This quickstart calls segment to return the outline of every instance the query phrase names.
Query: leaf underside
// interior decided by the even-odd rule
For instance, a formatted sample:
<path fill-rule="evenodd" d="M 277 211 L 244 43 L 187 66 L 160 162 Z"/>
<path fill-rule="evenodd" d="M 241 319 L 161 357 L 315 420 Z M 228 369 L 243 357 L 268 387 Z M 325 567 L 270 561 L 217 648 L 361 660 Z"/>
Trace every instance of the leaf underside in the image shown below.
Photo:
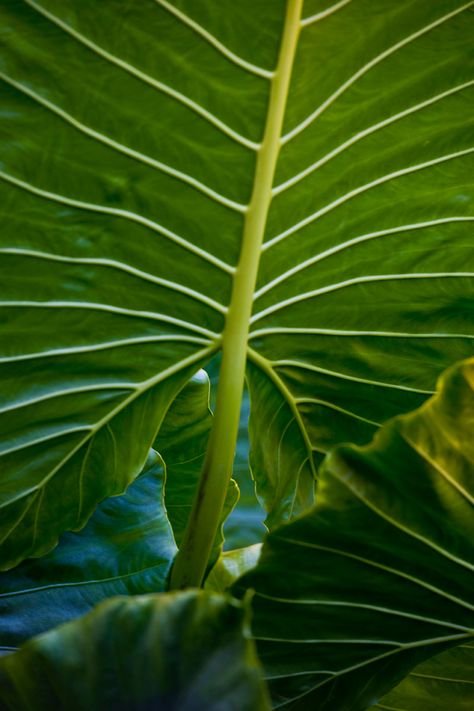
<path fill-rule="evenodd" d="M 245 222 L 287 2 L 224 1 L 219 3 L 156 0 L 132 5 L 126 0 L 5 0 L 0 7 L 1 34 L 0 77 L 3 99 L 0 158 L 1 215 L 0 260 L 2 339 L 0 357 L 1 556 L 3 568 L 51 549 L 62 530 L 81 527 L 102 498 L 122 492 L 140 471 L 168 406 L 192 374 L 219 349 Z M 432 2 L 369 0 L 321 4 L 306 0 L 260 264 L 250 338 L 251 465 L 272 526 L 304 510 L 311 495 L 316 463 L 332 444 L 342 441 L 367 442 L 383 420 L 420 405 L 433 389 L 437 374 L 450 363 L 472 354 L 473 320 L 472 181 L 473 3 L 459 0 L 436 0 Z"/>

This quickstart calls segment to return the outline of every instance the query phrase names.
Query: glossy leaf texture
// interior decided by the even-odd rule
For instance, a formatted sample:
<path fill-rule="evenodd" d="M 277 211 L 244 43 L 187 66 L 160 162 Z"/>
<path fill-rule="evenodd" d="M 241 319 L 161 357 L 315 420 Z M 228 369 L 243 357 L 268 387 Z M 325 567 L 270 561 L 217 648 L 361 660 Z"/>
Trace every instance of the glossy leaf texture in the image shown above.
<path fill-rule="evenodd" d="M 226 596 L 196 591 L 131 598 L 115 598 L 104 603 L 80 620 L 62 626 L 25 644 L 20 651 L 0 660 L 0 701 L 2 710 L 10 711 L 62 709 L 69 711 L 108 711 L 112 708 L 122 711 L 143 711 L 148 708 L 160 711 L 269 711 L 266 692 L 262 682 L 260 668 L 248 633 L 245 607 Z"/>
<path fill-rule="evenodd" d="M 433 657 L 417 667 L 394 689 L 374 707 L 374 711 L 419 711 L 426 708 L 432 711 L 444 711 L 449 708 L 458 711 L 468 711 L 472 708 L 474 677 L 474 644 L 465 644 L 454 648 Z"/>
<path fill-rule="evenodd" d="M 474 485 L 474 358 L 449 371 L 441 381 L 439 393 L 413 414 L 398 417 L 384 425 L 369 446 L 337 446 L 322 466 L 318 501 L 314 510 L 268 535 L 257 567 L 236 583 L 236 591 L 255 589 L 253 629 L 276 708 L 301 711 L 311 708 L 332 711 L 359 711 L 374 704 L 416 664 L 457 644 L 471 644 L 474 636 L 474 563 L 472 543 L 474 532 L 473 501 Z M 457 708 L 454 694 L 452 708 Z"/>
<path fill-rule="evenodd" d="M 179 548 L 191 509 L 205 454 L 213 417 L 210 407 L 210 380 L 205 370 L 200 370 L 185 386 L 172 403 L 167 413 L 154 444 L 154 448 L 160 452 L 166 467 L 166 478 L 165 497 L 166 509 L 176 542 Z M 239 490 L 235 481 L 231 480 L 226 501 L 222 514 L 222 525 L 216 536 L 209 563 L 212 565 L 219 556 L 223 542 L 222 526 L 238 500 Z"/>
<path fill-rule="evenodd" d="M 100 504 L 84 529 L 77 533 L 69 532 L 63 534 L 57 547 L 44 557 L 25 561 L 12 570 L 0 574 L 0 648 L 8 649 L 18 646 L 31 637 L 42 633 L 60 624 L 82 616 L 104 599 L 118 595 L 133 595 L 165 591 L 176 547 L 164 505 L 163 496 L 164 470 L 156 452 L 151 452 L 145 470 L 122 496 L 110 498 Z"/>
<path fill-rule="evenodd" d="M 132 5 L 126 0 L 5 0 L 0 6 L 0 79 L 3 93 L 1 161 L 1 319 L 1 555 L 4 567 L 52 548 L 61 530 L 81 527 L 101 498 L 122 492 L 141 469 L 167 407 L 189 377 L 219 349 L 240 249 L 268 107 L 287 3 L 225 0 L 221 3 L 157 0 Z M 472 211 L 472 1 L 356 0 L 331 3 L 305 1 L 257 286 L 251 338 L 252 468 L 268 510 L 270 527 L 304 509 L 311 499 L 316 457 L 340 440 L 366 442 L 382 420 L 420 404 L 433 388 L 436 375 L 449 363 L 471 353 L 473 332 L 471 223 Z"/>

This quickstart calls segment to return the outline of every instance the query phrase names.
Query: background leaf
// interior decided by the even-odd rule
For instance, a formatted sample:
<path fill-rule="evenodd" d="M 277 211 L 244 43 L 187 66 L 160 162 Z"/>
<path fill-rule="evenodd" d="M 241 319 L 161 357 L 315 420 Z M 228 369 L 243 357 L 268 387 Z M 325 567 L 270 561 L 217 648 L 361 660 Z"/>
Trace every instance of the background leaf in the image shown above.
<path fill-rule="evenodd" d="M 176 542 L 179 548 L 189 516 L 202 467 L 213 419 L 210 407 L 210 383 L 208 375 L 204 370 L 200 370 L 185 386 L 172 403 L 167 413 L 154 446 L 163 457 L 166 467 L 166 479 L 165 496 L 166 508 Z M 223 524 L 239 499 L 239 491 L 236 482 L 231 479 L 222 515 Z M 218 557 L 224 540 L 221 526 L 217 534 L 208 564 L 212 565 Z"/>
<path fill-rule="evenodd" d="M 225 537 L 224 546 L 225 550 L 229 551 L 258 544 L 262 541 L 268 530 L 263 522 L 265 515 L 265 511 L 256 496 L 255 483 L 250 467 L 249 456 L 249 425 L 250 403 L 247 386 L 243 394 L 239 428 L 233 470 L 233 476 L 239 488 L 240 494 L 239 500 L 227 519 L 224 526 L 224 533 Z"/>
<path fill-rule="evenodd" d="M 398 417 L 383 426 L 370 446 L 340 446 L 328 455 L 321 472 L 318 501 L 313 511 L 271 533 L 264 544 L 257 567 L 236 583 L 236 590 L 255 589 L 253 629 L 276 708 L 303 711 L 311 707 L 337 711 L 360 711 L 378 700 L 419 662 L 454 645 L 468 642 L 474 635 L 473 482 L 474 362 L 472 358 L 449 371 L 441 381 L 439 393 L 413 414 Z"/>
<path fill-rule="evenodd" d="M 415 668 L 402 682 L 377 704 L 374 708 L 383 711 L 390 711 L 399 709 L 405 711 L 418 711 L 425 708 L 434 711 L 445 711 L 445 709 L 456 709 L 456 711 L 468 711 L 472 706 L 474 675 L 474 645 L 466 644 L 451 649 L 433 657 Z"/>
<path fill-rule="evenodd" d="M 18 652 L 0 660 L 0 700 L 4 710 L 49 709 L 108 711 L 112 708 L 125 711 L 149 709 L 172 711 L 268 711 L 269 707 L 253 645 L 247 635 L 246 609 L 228 597 L 197 591 L 110 600 L 82 619 L 65 625 L 29 642 Z"/>
<path fill-rule="evenodd" d="M 164 505 L 163 496 L 164 469 L 156 452 L 150 452 L 146 469 L 122 496 L 108 499 L 101 503 L 84 529 L 76 533 L 64 533 L 58 546 L 44 557 L 25 561 L 14 569 L 0 574 L 0 646 L 13 647 L 64 622 L 80 617 L 106 598 L 121 594 L 134 595 L 164 590 L 176 548 Z"/>

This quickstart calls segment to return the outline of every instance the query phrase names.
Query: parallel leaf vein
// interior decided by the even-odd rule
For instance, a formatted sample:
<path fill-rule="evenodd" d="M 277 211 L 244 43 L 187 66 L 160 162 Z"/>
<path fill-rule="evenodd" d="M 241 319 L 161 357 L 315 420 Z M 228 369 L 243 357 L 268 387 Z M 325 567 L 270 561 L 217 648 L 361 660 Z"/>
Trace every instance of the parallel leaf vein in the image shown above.
<path fill-rule="evenodd" d="M 331 160 L 366 137 L 398 121 L 440 101 L 474 86 L 474 80 L 471 80 L 441 93 L 391 116 L 384 120 L 361 131 L 350 138 L 313 163 L 305 169 L 286 181 L 277 186 L 273 190 L 273 195 L 275 196 L 292 187 L 308 176 L 316 171 Z"/>
<path fill-rule="evenodd" d="M 24 85 L 14 80 L 0 71 L 0 79 L 30 98 L 72 126 L 78 131 L 118 152 L 128 157 L 153 168 L 158 171 L 166 174 L 196 189 L 213 200 L 235 211 L 244 213 L 247 207 L 228 198 L 192 176 L 168 165 L 115 140 L 84 124 L 61 108 Z"/>
<path fill-rule="evenodd" d="M 162 93 L 167 95 L 177 102 L 191 110 L 237 143 L 256 152 L 260 145 L 248 139 L 235 131 L 211 112 L 185 95 L 169 86 L 155 79 L 136 67 L 112 54 L 76 30 L 61 19 L 32 0 L 23 0 L 34 10 L 102 58 Z"/>
<path fill-rule="evenodd" d="M 425 26 L 396 43 L 375 57 L 356 72 L 347 80 L 326 100 L 303 121 L 285 135 L 282 139 L 282 144 L 286 143 L 302 132 L 336 100 L 341 95 L 350 87 L 375 66 L 407 45 L 439 26 L 447 22 L 454 17 L 473 6 L 474 2 L 472 1 L 439 18 L 435 21 Z"/>
<path fill-rule="evenodd" d="M 269 291 L 289 278 L 311 266 L 333 255 L 362 243 L 376 239 L 401 233 L 427 229 L 431 227 L 459 223 L 470 222 L 474 222 L 474 216 L 452 216 L 416 223 L 407 224 L 368 233 L 347 240 L 323 251 L 304 261 L 299 263 L 287 271 L 270 281 L 255 292 L 254 297 L 254 301 Z"/>
<path fill-rule="evenodd" d="M 292 305 L 328 293 L 365 283 L 372 283 L 403 280 L 443 279 L 446 278 L 470 278 L 474 277 L 474 272 L 440 272 L 436 273 L 422 273 L 380 274 L 353 278 L 335 284 L 331 284 L 312 291 L 303 293 L 279 302 L 253 315 L 251 321 L 254 323 L 277 311 L 283 310 Z"/>
<path fill-rule="evenodd" d="M 14 498 L 9 500 L 9 504 L 24 498 L 41 489 L 89 440 L 103 427 L 107 424 L 126 407 L 143 394 L 167 378 L 196 363 L 210 357 L 215 351 L 215 347 L 211 347 L 201 350 L 165 369 L 143 383 L 118 405 L 92 426 L 77 428 L 71 428 L 64 434 L 68 434 L 74 431 L 87 430 L 87 433 L 42 479 L 33 486 L 23 491 Z M 28 447 L 33 443 L 29 442 L 23 446 Z M 39 441 L 45 441 L 45 437 L 43 439 Z"/>
<path fill-rule="evenodd" d="M 139 319 L 148 319 L 172 324 L 204 335 L 212 340 L 219 339 L 218 334 L 212 332 L 195 324 L 166 315 L 147 311 L 141 311 L 99 303 L 89 302 L 59 301 L 47 301 L 11 300 L 9 301 L 0 301 L 0 307 L 55 309 L 78 309 L 102 311 L 124 315 Z"/>
<path fill-rule="evenodd" d="M 227 313 L 227 307 L 226 307 L 208 296 L 177 282 L 161 278 L 125 263 L 120 262 L 116 260 L 105 258 L 97 258 L 75 257 L 43 252 L 22 248 L 0 248 L 0 254 L 23 256 L 49 261 L 63 263 L 93 265 L 114 269 L 125 272 L 147 282 L 153 283 L 166 288 L 183 294 L 198 301 L 223 314 Z"/>
<path fill-rule="evenodd" d="M 444 155 L 428 161 L 392 172 L 354 189 L 321 208 L 314 213 L 296 223 L 278 235 L 265 242 L 262 247 L 262 251 L 265 251 L 311 223 L 355 197 L 388 182 L 457 158 L 463 157 L 474 152 L 474 148 L 471 147 L 466 149 L 449 154 Z"/>
<path fill-rule="evenodd" d="M 378 516 L 407 535 L 421 542 L 434 550 L 442 556 L 471 571 L 474 571 L 474 565 L 445 549 L 426 536 L 414 530 L 398 520 L 376 505 L 368 496 L 364 496 L 360 490 L 356 487 L 351 485 L 351 483 L 347 478 L 337 477 L 339 482 L 348 489 L 349 489 L 354 496 Z"/>
<path fill-rule="evenodd" d="M 122 209 L 82 201 L 59 194 L 44 190 L 0 170 L 0 178 L 17 187 L 43 198 L 79 209 L 126 219 L 146 227 L 175 243 L 189 252 L 193 253 L 227 273 L 233 274 L 235 269 L 210 253 L 159 224 L 138 214 Z"/>

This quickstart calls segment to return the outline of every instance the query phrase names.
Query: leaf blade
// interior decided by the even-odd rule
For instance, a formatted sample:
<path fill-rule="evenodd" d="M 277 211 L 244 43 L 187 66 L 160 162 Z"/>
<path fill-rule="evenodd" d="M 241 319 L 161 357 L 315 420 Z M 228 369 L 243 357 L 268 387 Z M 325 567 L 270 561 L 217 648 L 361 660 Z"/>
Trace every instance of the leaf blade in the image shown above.
<path fill-rule="evenodd" d="M 417 664 L 433 654 L 471 639 L 474 634 L 472 535 L 472 505 L 459 481 L 472 488 L 474 461 L 471 433 L 474 399 L 472 390 L 474 363 L 471 359 L 448 371 L 441 380 L 439 392 L 416 412 L 393 419 L 383 426 L 370 446 L 339 446 L 327 458 L 322 468 L 318 501 L 313 510 L 269 535 L 256 568 L 235 584 L 235 590 L 254 589 L 254 633 L 277 708 L 303 709 L 310 704 L 357 711 L 374 703 Z"/>
<path fill-rule="evenodd" d="M 165 590 L 173 558 L 177 550 L 164 505 L 164 470 L 156 453 L 151 451 L 144 471 L 121 497 L 110 498 L 100 504 L 84 529 L 77 533 L 65 533 L 54 551 L 39 559 L 27 560 L 11 571 L 0 573 L 0 644 L 5 647 L 16 647 L 32 637 L 89 612 L 95 604 L 115 595 L 134 595 Z"/>
<path fill-rule="evenodd" d="M 2 432 L 15 425 L 4 448 L 21 447 L 3 460 L 12 478 L 41 455 L 48 473 L 68 454 L 73 462 L 61 476 L 77 488 L 82 471 L 106 472 L 103 490 L 91 494 L 81 524 L 101 497 L 122 491 L 140 470 L 163 415 L 193 369 L 169 375 L 168 369 L 189 357 L 198 369 L 223 345 L 224 322 L 241 249 L 245 211 L 256 182 L 255 164 L 263 132 L 285 14 L 284 0 L 256 7 L 248 0 L 224 4 L 216 14 L 204 3 L 190 9 L 160 1 L 124 13 L 122 0 L 111 0 L 98 7 L 73 1 L 10 0 L 0 9 L 4 28 L 1 79 L 6 101 L 2 163 L 5 227 L 0 245 L 6 296 L 0 307 L 6 326 L 0 359 L 5 406 L 12 413 L 20 381 L 23 401 L 37 397 L 26 383 L 33 378 L 42 395 L 60 393 L 69 382 L 80 388 L 104 385 L 79 406 L 71 392 L 60 401 L 71 408 L 69 434 L 63 433 L 42 404 L 35 421 L 24 411 L 2 416 Z M 297 499 L 303 509 L 311 475 L 322 454 L 339 441 L 367 442 L 383 420 L 421 404 L 445 366 L 472 353 L 472 255 L 469 232 L 472 219 L 472 127 L 469 103 L 473 87 L 471 4 L 457 0 L 441 0 L 425 5 L 406 0 L 388 9 L 385 4 L 356 0 L 322 8 L 306 7 L 300 33 L 255 294 L 250 344 L 289 397 L 274 387 L 270 397 L 303 423 L 288 437 L 289 417 L 283 418 L 274 440 L 281 443 L 281 476 L 274 478 L 273 462 L 260 448 L 257 422 L 268 414 L 255 397 L 266 384 L 266 374 L 254 371 L 253 461 L 272 525 L 292 517 Z M 11 507 L 3 535 L 30 531 L 14 550 L 4 550 L 5 566 L 51 547 L 61 530 L 81 523 L 65 516 L 45 543 L 44 509 L 50 496 L 25 494 L 42 477 L 37 468 L 23 485 L 24 501 Z M 116 407 L 115 396 L 123 407 L 116 442 L 142 418 L 151 424 L 117 483 L 106 459 L 114 444 L 105 423 L 88 456 L 74 458 L 83 427 L 96 425 Z M 142 387 L 155 399 L 149 410 L 113 389 L 106 373 L 116 373 L 115 385 Z M 293 468 L 296 457 L 304 475 L 296 478 Z M 8 497 L 17 495 L 10 479 Z M 90 368 L 91 378 L 77 376 Z"/>

